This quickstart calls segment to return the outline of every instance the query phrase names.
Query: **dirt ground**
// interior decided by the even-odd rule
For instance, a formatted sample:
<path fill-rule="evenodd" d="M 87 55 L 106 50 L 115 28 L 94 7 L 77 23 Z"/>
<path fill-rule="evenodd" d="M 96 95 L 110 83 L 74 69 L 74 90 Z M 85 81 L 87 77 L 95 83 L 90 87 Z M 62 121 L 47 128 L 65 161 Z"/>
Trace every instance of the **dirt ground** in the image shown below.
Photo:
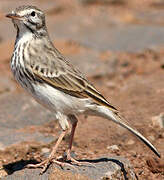
<path fill-rule="evenodd" d="M 127 120 L 130 125 L 135 128 L 151 141 L 161 154 L 160 159 L 149 150 L 146 146 L 130 133 L 111 122 L 101 118 L 95 117 L 87 117 L 83 116 L 79 117 L 79 121 L 74 140 L 73 149 L 76 155 L 77 159 L 92 159 L 106 155 L 117 155 L 122 156 L 128 159 L 132 165 L 139 179 L 152 180 L 160 180 L 164 179 L 164 127 L 162 128 L 157 124 L 153 123 L 152 118 L 164 112 L 164 46 L 161 45 L 157 47 L 144 49 L 139 52 L 114 52 L 110 50 L 98 51 L 89 48 L 77 43 L 57 38 L 55 45 L 65 56 L 80 55 L 84 53 L 97 52 L 100 63 L 108 65 L 108 61 L 114 63 L 114 70 L 108 73 L 108 69 L 96 74 L 86 74 L 88 78 L 96 87 L 108 100 L 112 104 L 116 107 Z M 142 9 L 146 11 L 163 8 L 164 4 L 162 1 L 142 1 L 142 7 L 138 0 L 128 1 L 121 0 L 117 3 L 106 3 L 105 5 L 101 2 L 91 3 L 91 1 L 83 1 L 84 5 L 80 8 L 76 5 L 70 4 L 66 1 L 61 1 L 59 9 L 52 9 L 47 12 L 51 15 L 54 15 L 61 20 L 68 16 L 70 16 L 74 13 L 70 11 L 71 7 L 75 8 L 80 13 L 94 16 L 94 14 L 100 13 L 100 7 L 105 6 L 105 11 L 109 11 L 113 14 L 113 19 L 117 19 L 121 23 L 146 23 L 138 20 L 133 13 Z M 37 161 L 44 159 L 43 154 L 44 150 L 50 151 L 56 141 L 55 139 L 53 142 L 45 144 L 34 141 L 21 142 L 21 143 L 12 145 L 0 151 L 0 166 L 22 160 L 28 160 L 33 159 Z M 60 129 L 56 121 L 50 121 L 40 125 L 31 125 L 17 130 L 19 131 L 33 133 L 37 131 L 45 135 L 59 135 Z M 9 69 L 9 58 L 3 59 L 0 67 L 2 72 L 12 80 L 16 88 L 16 92 L 22 93 L 23 90 L 14 82 Z M 67 135 L 58 150 L 57 155 L 61 155 L 68 146 L 68 137 Z M 113 145 L 118 145 L 118 150 L 111 150 L 109 147 Z M 79 66 L 84 62 L 76 60 L 75 64 Z M 8 166 L 8 172 L 11 173 L 12 169 Z M 96 69 L 101 69 L 101 65 Z M 6 43 L 2 41 L 2 44 Z M 4 52 L 4 57 L 6 56 Z"/>

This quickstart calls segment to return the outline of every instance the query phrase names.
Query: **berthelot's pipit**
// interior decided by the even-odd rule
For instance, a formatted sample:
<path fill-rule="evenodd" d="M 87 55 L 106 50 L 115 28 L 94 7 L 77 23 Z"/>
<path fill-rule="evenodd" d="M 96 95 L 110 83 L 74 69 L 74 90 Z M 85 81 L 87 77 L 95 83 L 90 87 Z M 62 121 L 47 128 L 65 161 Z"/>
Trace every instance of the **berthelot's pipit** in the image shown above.
<path fill-rule="evenodd" d="M 127 129 L 135 135 L 141 140 L 160 158 L 160 155 L 154 146 L 142 135 L 137 131 L 133 129 L 122 121 L 123 119 L 119 114 L 118 110 L 108 102 L 94 86 L 75 68 L 72 65 L 54 46 L 49 37 L 46 26 L 44 13 L 36 7 L 32 6 L 20 6 L 9 14 L 6 17 L 11 18 L 17 31 L 17 33 L 13 55 L 11 59 L 11 69 L 16 79 L 21 85 L 24 88 L 41 104 L 53 112 L 62 129 L 62 132 L 58 139 L 49 156 L 46 160 L 38 164 L 32 164 L 27 167 L 43 167 L 42 172 L 44 172 L 49 164 L 53 162 L 62 166 L 66 163 L 55 158 L 55 154 L 59 145 L 69 128 L 69 121 L 72 125 L 69 146 L 65 160 L 69 160 L 73 164 L 80 165 L 80 162 L 72 158 L 70 154 L 75 130 L 78 121 L 76 115 L 83 114 L 99 116 L 111 120 Z"/>

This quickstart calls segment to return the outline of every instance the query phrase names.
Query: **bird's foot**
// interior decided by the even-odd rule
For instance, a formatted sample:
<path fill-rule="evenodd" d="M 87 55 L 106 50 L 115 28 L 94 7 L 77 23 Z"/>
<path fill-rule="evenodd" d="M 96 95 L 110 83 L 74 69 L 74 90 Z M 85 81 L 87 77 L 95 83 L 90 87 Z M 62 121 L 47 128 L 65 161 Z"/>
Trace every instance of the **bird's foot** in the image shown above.
<path fill-rule="evenodd" d="M 79 166 L 92 166 L 96 167 L 91 163 L 87 162 L 80 162 L 75 159 L 72 157 L 71 156 L 70 152 L 68 151 L 66 155 L 62 156 L 59 157 L 55 159 L 56 158 L 49 157 L 45 160 L 37 164 L 29 164 L 25 167 L 28 168 L 42 168 L 41 172 L 39 173 L 42 174 L 47 170 L 47 169 L 51 163 L 54 163 L 62 168 L 65 168 L 63 167 L 68 166 L 72 168 L 77 169 L 74 166 L 74 165 Z"/>
<path fill-rule="evenodd" d="M 63 159 L 61 160 L 65 162 L 70 162 L 66 164 L 72 163 L 71 164 L 73 165 L 80 166 L 94 166 L 95 167 L 92 163 L 86 162 L 82 162 L 78 161 L 72 157 L 70 151 L 66 151 L 68 152 L 63 156 L 58 157 L 57 159 L 59 160 Z"/>
<path fill-rule="evenodd" d="M 25 167 L 28 168 L 42 168 L 41 172 L 39 173 L 42 174 L 47 170 L 47 169 L 51 163 L 54 163 L 58 165 L 62 168 L 65 166 L 69 166 L 73 168 L 75 167 L 69 163 L 64 162 L 50 158 L 47 158 L 47 159 L 41 162 L 42 163 L 34 164 L 29 164 Z"/>

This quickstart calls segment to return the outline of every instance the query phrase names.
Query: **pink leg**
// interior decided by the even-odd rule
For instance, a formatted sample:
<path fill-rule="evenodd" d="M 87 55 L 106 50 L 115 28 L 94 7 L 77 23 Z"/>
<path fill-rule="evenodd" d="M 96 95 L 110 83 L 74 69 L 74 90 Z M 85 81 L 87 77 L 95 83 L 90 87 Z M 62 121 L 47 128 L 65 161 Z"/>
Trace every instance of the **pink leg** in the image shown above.
<path fill-rule="evenodd" d="M 69 117 L 72 123 L 71 135 L 70 136 L 69 147 L 67 151 L 66 160 L 70 160 L 73 164 L 80 166 L 81 165 L 93 166 L 96 167 L 94 165 L 88 162 L 80 162 L 71 157 L 71 152 L 72 146 L 74 135 L 78 120 L 77 119 L 74 115 L 70 115 Z"/>
<path fill-rule="evenodd" d="M 67 159 L 69 160 L 73 160 L 71 159 L 75 160 L 71 157 L 71 152 L 72 146 L 74 135 L 78 120 L 77 119 L 74 115 L 70 115 L 72 116 L 69 116 L 71 120 L 72 124 L 71 135 L 70 136 L 69 147 L 67 151 Z"/>
<path fill-rule="evenodd" d="M 55 163 L 62 166 L 63 164 L 60 162 L 56 160 L 53 159 L 56 157 L 54 157 L 58 147 L 66 133 L 66 131 L 62 131 L 62 132 L 59 137 L 55 145 L 52 150 L 52 151 L 47 159 L 41 162 L 42 163 L 34 164 L 28 164 L 27 167 L 30 168 L 37 168 L 41 167 L 43 168 L 41 172 L 41 175 L 46 170 L 50 163 L 54 162 Z"/>

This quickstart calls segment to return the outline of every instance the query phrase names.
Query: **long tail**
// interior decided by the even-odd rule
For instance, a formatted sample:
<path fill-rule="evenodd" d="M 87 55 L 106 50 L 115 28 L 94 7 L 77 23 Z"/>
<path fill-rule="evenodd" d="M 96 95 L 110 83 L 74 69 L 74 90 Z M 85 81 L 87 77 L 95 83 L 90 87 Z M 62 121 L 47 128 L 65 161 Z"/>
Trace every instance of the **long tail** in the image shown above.
<path fill-rule="evenodd" d="M 141 134 L 140 133 L 129 126 L 122 121 L 124 119 L 122 118 L 116 113 L 111 111 L 111 110 L 104 106 L 99 106 L 99 108 L 97 109 L 99 113 L 99 115 L 107 119 L 111 120 L 116 123 L 125 128 L 135 135 L 136 136 L 148 146 L 159 158 L 161 157 L 160 154 L 154 146 Z"/>

